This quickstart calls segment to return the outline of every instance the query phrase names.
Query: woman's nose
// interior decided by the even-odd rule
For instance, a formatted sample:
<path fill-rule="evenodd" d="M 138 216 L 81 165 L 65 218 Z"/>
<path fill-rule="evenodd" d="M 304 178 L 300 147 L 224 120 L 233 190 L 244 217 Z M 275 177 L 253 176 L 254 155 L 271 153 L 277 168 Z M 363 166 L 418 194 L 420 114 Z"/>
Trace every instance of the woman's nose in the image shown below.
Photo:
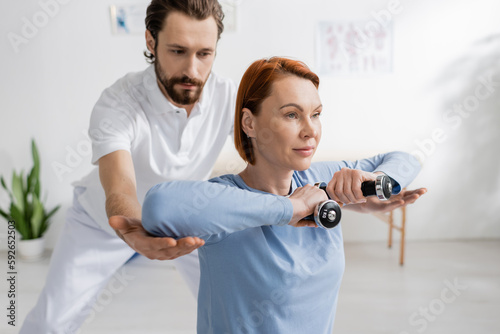
<path fill-rule="evenodd" d="M 302 125 L 301 136 L 304 137 L 308 137 L 313 138 L 318 136 L 319 130 L 317 125 L 315 124 L 310 120 L 305 120 L 303 126 Z"/>

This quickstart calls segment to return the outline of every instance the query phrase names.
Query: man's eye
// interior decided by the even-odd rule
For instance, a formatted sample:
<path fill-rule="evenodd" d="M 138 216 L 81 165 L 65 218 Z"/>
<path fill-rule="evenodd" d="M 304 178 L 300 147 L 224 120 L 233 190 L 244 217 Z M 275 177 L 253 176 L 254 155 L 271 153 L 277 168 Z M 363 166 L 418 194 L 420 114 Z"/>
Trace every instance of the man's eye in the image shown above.
<path fill-rule="evenodd" d="M 202 57 L 206 57 L 210 55 L 212 53 L 207 52 L 203 52 L 198 54 Z"/>
<path fill-rule="evenodd" d="M 179 55 L 183 53 L 183 50 L 171 50 L 171 52 L 177 55 Z"/>

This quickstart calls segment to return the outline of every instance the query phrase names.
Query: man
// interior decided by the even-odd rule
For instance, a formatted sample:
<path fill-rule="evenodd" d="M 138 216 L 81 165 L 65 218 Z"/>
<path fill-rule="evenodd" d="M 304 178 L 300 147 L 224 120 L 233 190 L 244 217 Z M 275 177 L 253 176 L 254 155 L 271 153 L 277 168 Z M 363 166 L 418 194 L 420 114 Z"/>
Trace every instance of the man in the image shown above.
<path fill-rule="evenodd" d="M 24 334 L 43 333 L 73 333 L 82 325 L 99 293 L 116 271 L 134 255 L 135 251 L 120 239 L 108 224 L 108 217 L 117 215 L 128 217 L 123 221 L 118 221 L 116 227 L 126 226 L 128 232 L 121 236 L 126 240 L 131 234 L 130 245 L 151 259 L 172 259 L 189 253 L 203 244 L 203 240 L 196 238 L 173 239 L 163 238 L 135 238 L 144 231 L 135 229 L 140 227 L 141 203 L 147 190 L 157 183 L 177 179 L 194 180 L 207 179 L 218 155 L 232 129 L 236 90 L 233 83 L 211 72 L 215 56 L 217 43 L 223 30 L 221 7 L 216 0 L 153 0 L 147 9 L 146 28 L 147 56 L 153 64 L 144 71 L 127 75 L 105 90 L 97 102 L 92 113 L 89 132 L 93 146 L 92 163 L 99 166 L 75 185 L 75 197 L 60 238 L 52 256 L 50 268 L 45 286 L 34 309 L 29 313 L 20 333 Z M 176 259 L 176 265 L 196 296 L 199 277 L 199 267 L 196 254 Z"/>

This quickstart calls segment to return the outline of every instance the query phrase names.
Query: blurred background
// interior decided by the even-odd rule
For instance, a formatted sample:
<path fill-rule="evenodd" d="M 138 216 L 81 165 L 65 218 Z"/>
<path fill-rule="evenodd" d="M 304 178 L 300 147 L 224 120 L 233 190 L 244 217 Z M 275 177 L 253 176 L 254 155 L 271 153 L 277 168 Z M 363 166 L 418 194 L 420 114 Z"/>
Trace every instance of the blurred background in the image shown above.
<path fill-rule="evenodd" d="M 256 59 L 273 56 L 286 56 L 302 60 L 321 75 L 320 94 L 323 104 L 323 136 L 316 160 L 357 159 L 392 150 L 404 150 L 416 156 L 422 164 L 422 171 L 410 188 L 427 187 L 429 192 L 407 210 L 407 241 L 493 241 L 498 246 L 500 235 L 500 27 L 498 17 L 500 2 L 496 0 L 387 1 L 371 0 L 336 1 L 326 0 L 227 0 L 221 1 L 232 14 L 232 30 L 224 32 L 218 46 L 214 71 L 238 82 L 247 66 Z M 30 145 L 31 137 L 37 140 L 42 162 L 41 179 L 49 207 L 62 204 L 47 234 L 49 248 L 53 247 L 64 223 L 65 213 L 72 200 L 72 183 L 90 172 L 90 142 L 87 131 L 91 111 L 102 91 L 128 72 L 143 70 L 147 65 L 143 53 L 145 47 L 144 34 L 113 34 L 110 16 L 110 5 L 147 6 L 148 1 L 70 0 L 25 0 L 16 2 L 4 1 L 0 2 L 0 69 L 1 114 L 0 131 L 0 173 L 9 179 L 13 169 L 31 167 Z M 320 34 L 321 22 L 335 22 L 348 26 L 350 22 L 378 23 L 387 27 L 390 43 L 386 45 L 388 67 L 381 71 L 346 68 L 342 71 L 325 71 L 319 53 L 325 41 Z M 387 228 L 375 217 L 346 212 L 343 222 L 345 242 L 387 242 Z M 229 140 L 216 167 L 217 172 L 235 173 L 240 163 Z M 6 229 L 0 224 L 1 249 L 5 249 Z M 0 191 L 0 203 L 4 208 L 9 198 Z"/>

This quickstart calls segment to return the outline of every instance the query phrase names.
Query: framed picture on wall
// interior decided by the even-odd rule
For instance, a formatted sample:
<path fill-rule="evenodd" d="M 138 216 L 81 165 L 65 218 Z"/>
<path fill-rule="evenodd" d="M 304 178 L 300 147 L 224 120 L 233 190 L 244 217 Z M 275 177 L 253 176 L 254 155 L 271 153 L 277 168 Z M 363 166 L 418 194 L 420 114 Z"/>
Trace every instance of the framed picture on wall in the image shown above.
<path fill-rule="evenodd" d="M 373 74 L 388 73 L 392 72 L 393 32 L 393 26 L 392 22 L 388 22 L 381 24 L 374 20 L 369 20 L 365 21 L 329 22 L 319 22 L 317 26 L 316 43 L 316 65 L 320 74 L 324 75 L 355 74 Z"/>
<path fill-rule="evenodd" d="M 110 7 L 111 29 L 113 34 L 119 35 L 140 34 L 144 34 L 145 30 L 145 24 L 146 10 L 148 3 L 144 2 L 138 2 L 137 4 L 117 5 L 111 5 Z"/>

